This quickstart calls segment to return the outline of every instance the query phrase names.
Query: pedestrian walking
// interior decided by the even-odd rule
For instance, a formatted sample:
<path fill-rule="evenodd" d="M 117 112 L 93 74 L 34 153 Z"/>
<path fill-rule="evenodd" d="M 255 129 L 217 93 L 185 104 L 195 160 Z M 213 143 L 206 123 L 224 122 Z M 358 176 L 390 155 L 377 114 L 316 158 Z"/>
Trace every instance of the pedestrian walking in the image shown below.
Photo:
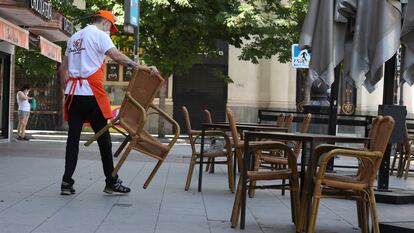
<path fill-rule="evenodd" d="M 16 95 L 16 99 L 18 104 L 18 117 L 17 136 L 17 140 L 24 140 L 28 141 L 30 140 L 26 137 L 25 132 L 27 124 L 30 114 L 30 110 L 31 106 L 29 102 L 32 98 L 33 97 L 29 97 L 29 93 L 32 87 L 28 84 L 24 84 L 18 91 Z"/>
<path fill-rule="evenodd" d="M 65 171 L 62 179 L 61 190 L 61 195 L 70 195 L 75 193 L 73 176 L 76 166 L 78 158 L 80 136 L 84 122 L 89 122 L 95 133 L 102 129 L 112 117 L 112 113 L 109 98 L 103 86 L 105 59 L 107 55 L 116 62 L 127 67 L 138 68 L 139 64 L 134 62 L 130 58 L 118 51 L 111 39 L 109 35 L 118 31 L 115 25 L 115 17 L 110 11 L 102 10 L 94 16 L 92 24 L 87 26 L 73 35 L 67 42 L 67 47 L 63 61 L 59 69 L 59 73 L 62 83 L 66 83 L 65 90 L 65 94 L 64 115 L 69 127 L 66 147 L 65 164 Z M 112 145 L 109 130 L 97 139 L 99 147 L 105 176 L 105 187 L 103 191 L 106 193 L 130 193 L 130 188 L 123 185 L 121 180 L 117 175 L 113 178 L 111 174 L 114 168 L 112 154 Z M 151 71 L 159 73 L 154 66 Z"/>

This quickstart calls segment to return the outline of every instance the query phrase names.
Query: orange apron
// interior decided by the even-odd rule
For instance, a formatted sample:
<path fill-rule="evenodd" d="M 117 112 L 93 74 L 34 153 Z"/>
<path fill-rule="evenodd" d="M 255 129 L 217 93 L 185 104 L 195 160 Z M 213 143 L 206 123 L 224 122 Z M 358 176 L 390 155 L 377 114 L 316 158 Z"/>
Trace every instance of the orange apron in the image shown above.
<path fill-rule="evenodd" d="M 78 81 L 80 86 L 82 86 L 83 82 L 86 78 L 93 93 L 101 111 L 105 119 L 109 119 L 112 118 L 112 113 L 109 98 L 104 88 L 103 82 L 104 76 L 104 67 L 105 63 L 103 63 L 101 67 L 94 73 L 88 77 L 83 78 L 81 77 L 69 77 L 66 81 L 66 85 L 71 79 L 72 83 L 70 89 L 64 104 L 64 118 L 67 122 L 69 118 L 69 109 L 71 105 L 76 88 Z"/>

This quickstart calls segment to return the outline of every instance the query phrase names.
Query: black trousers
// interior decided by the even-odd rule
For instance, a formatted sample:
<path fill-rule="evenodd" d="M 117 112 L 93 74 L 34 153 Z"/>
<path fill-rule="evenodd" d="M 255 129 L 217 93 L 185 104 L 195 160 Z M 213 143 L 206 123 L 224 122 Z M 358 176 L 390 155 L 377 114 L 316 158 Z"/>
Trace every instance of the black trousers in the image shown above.
<path fill-rule="evenodd" d="M 107 122 L 102 113 L 94 96 L 77 96 L 75 95 L 70 106 L 68 123 L 69 127 L 66 149 L 65 162 L 65 173 L 64 171 L 63 181 L 73 184 L 74 182 L 72 177 L 76 167 L 78 159 L 80 137 L 84 122 L 88 120 L 95 133 L 102 129 L 107 123 Z M 111 174 L 114 168 L 112 154 L 112 145 L 109 131 L 106 131 L 103 135 L 99 137 L 97 141 L 99 146 L 100 153 L 103 166 L 103 170 L 106 178 L 106 184 L 111 185 L 116 181 L 117 177 L 112 177 Z"/>

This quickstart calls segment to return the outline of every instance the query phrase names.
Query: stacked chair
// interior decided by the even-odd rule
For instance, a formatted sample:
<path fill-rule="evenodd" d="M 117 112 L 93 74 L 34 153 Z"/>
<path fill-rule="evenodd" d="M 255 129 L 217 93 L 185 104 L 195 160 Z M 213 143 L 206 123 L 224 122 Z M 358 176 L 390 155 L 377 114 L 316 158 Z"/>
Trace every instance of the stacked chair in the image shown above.
<path fill-rule="evenodd" d="M 320 201 L 321 198 L 335 198 L 356 200 L 358 216 L 358 223 L 363 233 L 369 233 L 369 220 L 368 213 L 371 212 L 371 222 L 373 226 L 372 233 L 379 233 L 379 227 L 376 207 L 376 203 L 373 186 L 378 171 L 387 145 L 395 124 L 393 118 L 389 116 L 380 116 L 373 120 L 373 126 L 369 134 L 371 140 L 367 148 L 359 150 L 352 148 L 337 147 L 333 145 L 320 145 L 315 150 L 315 156 L 319 156 L 319 168 L 315 174 L 314 190 L 312 204 L 311 215 L 308 224 L 308 233 L 314 233 L 316 224 L 316 220 Z M 357 172 L 354 176 L 346 175 L 341 175 L 326 173 L 327 165 L 330 159 L 336 156 L 344 156 L 356 158 L 359 162 L 359 167 Z M 302 226 L 307 225 L 302 215 Z"/>
<path fill-rule="evenodd" d="M 164 81 L 162 77 L 156 74 L 150 74 L 150 69 L 141 65 L 140 69 L 135 69 L 128 86 L 125 97 L 120 108 L 119 114 L 84 144 L 88 146 L 106 131 L 111 128 L 121 133 L 126 137 L 114 155 L 116 157 L 123 153 L 112 174 L 114 176 L 116 175 L 131 151 L 134 150 L 138 151 L 159 161 L 145 182 L 143 188 L 147 188 L 152 179 L 164 161 L 180 135 L 180 128 L 177 122 L 166 113 L 157 107 L 152 103 L 156 95 L 162 86 Z M 175 133 L 173 138 L 168 144 L 164 144 L 147 132 L 144 128 L 148 116 L 157 115 L 161 117 L 171 124 Z"/>
<path fill-rule="evenodd" d="M 228 182 L 230 191 L 234 193 L 234 186 L 233 165 L 231 143 L 229 138 L 223 131 L 207 130 L 205 133 L 205 137 L 210 139 L 214 138 L 216 139 L 223 138 L 225 143 L 223 150 L 215 151 L 210 151 L 204 150 L 203 157 L 208 159 L 208 163 L 211 167 L 214 164 L 226 164 L 228 173 Z M 182 109 L 184 117 L 191 146 L 192 152 L 188 173 L 185 186 L 185 190 L 188 191 L 190 186 L 193 172 L 195 165 L 205 161 L 200 161 L 200 152 L 196 149 L 197 140 L 201 138 L 201 131 L 193 130 L 191 125 L 190 118 L 187 108 L 182 105 Z M 215 158 L 225 158 L 225 161 L 215 161 Z M 210 119 L 211 121 L 211 114 Z"/>

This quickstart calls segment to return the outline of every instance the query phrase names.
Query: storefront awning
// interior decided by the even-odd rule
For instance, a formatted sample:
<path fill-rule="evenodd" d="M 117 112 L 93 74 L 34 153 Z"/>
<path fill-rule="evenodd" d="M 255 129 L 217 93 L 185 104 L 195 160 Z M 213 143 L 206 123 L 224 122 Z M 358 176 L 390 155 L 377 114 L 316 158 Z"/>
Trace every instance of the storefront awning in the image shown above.
<path fill-rule="evenodd" d="M 40 50 L 41 54 L 51 59 L 60 63 L 61 63 L 62 59 L 62 52 L 61 47 L 51 42 L 40 36 L 39 39 L 40 46 Z"/>
<path fill-rule="evenodd" d="M 2 40 L 6 41 L 10 43 L 26 49 L 29 49 L 29 32 L 13 24 L 2 18 L 0 18 L 0 40 Z"/>

